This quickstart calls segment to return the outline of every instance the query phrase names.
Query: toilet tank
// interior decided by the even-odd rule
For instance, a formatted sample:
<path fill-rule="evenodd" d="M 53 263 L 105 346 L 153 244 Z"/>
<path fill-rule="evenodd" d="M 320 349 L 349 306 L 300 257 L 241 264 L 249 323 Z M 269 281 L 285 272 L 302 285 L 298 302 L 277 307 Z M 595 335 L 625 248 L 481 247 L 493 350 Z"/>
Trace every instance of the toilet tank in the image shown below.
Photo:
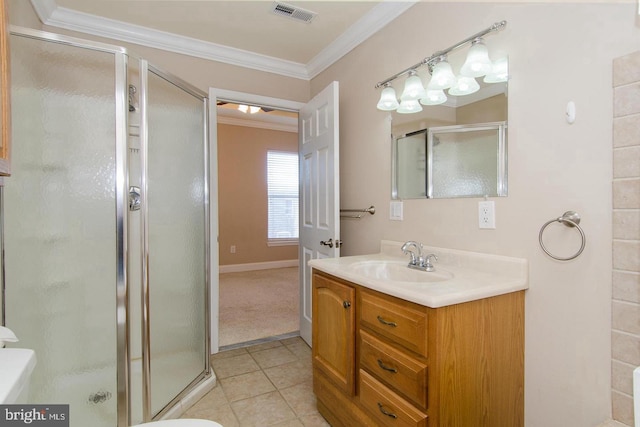
<path fill-rule="evenodd" d="M 12 404 L 27 403 L 30 382 L 32 374 L 36 364 L 36 356 L 34 351 L 29 349 L 5 348 L 0 348 L 0 404 Z"/>

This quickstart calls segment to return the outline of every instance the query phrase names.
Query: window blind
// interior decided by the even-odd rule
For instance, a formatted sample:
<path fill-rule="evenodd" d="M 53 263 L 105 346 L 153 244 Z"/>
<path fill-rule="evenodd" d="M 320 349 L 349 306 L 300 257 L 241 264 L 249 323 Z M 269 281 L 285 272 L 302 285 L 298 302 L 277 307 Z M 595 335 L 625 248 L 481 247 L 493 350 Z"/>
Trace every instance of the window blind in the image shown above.
<path fill-rule="evenodd" d="M 299 221 L 298 216 L 298 154 L 296 153 L 268 150 L 267 155 L 268 218 L 268 240 L 272 243 L 278 243 L 297 242 Z"/>

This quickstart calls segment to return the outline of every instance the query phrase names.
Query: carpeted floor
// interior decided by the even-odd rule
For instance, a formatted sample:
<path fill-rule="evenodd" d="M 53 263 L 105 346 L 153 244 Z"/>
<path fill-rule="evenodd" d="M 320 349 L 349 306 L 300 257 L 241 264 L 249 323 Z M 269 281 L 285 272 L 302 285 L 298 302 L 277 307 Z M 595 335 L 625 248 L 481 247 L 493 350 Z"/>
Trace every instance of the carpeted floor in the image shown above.
<path fill-rule="evenodd" d="M 221 347 L 299 331 L 299 280 L 297 267 L 274 269 L 220 274 L 219 331 L 219 346 Z"/>

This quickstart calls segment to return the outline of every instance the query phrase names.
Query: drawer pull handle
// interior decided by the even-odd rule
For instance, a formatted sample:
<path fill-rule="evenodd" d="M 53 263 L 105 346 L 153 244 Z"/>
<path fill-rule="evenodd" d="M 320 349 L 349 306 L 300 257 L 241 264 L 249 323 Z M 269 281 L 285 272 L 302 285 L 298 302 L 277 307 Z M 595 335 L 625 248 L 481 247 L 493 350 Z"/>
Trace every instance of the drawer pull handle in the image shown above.
<path fill-rule="evenodd" d="M 381 413 L 385 415 L 394 419 L 397 419 L 398 417 L 397 415 L 384 409 L 383 405 L 382 404 L 378 402 L 377 404 Z"/>
<path fill-rule="evenodd" d="M 392 368 L 385 365 L 382 360 L 378 359 L 377 362 L 380 368 L 389 372 L 396 373 L 399 371 L 395 368 Z"/>
<path fill-rule="evenodd" d="M 351 302 L 347 300 L 343 301 L 343 307 L 346 309 L 350 307 L 351 306 Z"/>
<path fill-rule="evenodd" d="M 387 326 L 396 327 L 397 327 L 397 324 L 394 322 L 387 321 L 384 319 L 379 315 L 378 314 L 377 319 L 378 321 L 383 324 Z"/>

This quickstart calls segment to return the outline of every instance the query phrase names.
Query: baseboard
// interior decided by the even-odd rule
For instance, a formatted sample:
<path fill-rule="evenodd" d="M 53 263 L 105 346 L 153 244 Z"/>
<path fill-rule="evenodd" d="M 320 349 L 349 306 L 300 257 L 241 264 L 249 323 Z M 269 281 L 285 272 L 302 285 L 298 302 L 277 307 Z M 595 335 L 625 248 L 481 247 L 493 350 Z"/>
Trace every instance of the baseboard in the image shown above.
<path fill-rule="evenodd" d="M 281 268 L 293 267 L 297 267 L 299 263 L 298 259 L 293 259 L 291 260 L 285 260 L 266 262 L 226 265 L 219 265 L 219 272 L 222 273 L 241 272 L 248 271 L 261 270 Z"/>

